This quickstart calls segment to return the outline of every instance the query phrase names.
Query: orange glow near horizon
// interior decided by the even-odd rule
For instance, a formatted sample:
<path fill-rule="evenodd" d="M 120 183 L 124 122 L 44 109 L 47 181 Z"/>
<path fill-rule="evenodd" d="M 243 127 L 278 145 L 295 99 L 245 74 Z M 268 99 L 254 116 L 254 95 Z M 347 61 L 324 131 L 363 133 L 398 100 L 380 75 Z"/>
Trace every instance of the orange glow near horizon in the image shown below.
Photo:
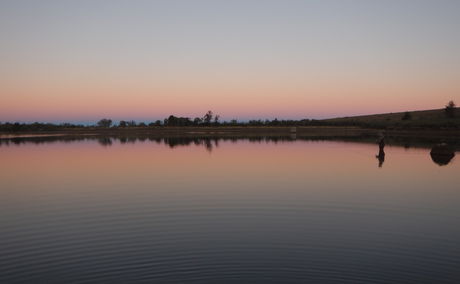
<path fill-rule="evenodd" d="M 378 84 L 363 83 L 354 85 L 348 82 L 331 81 L 330 85 L 325 82 L 257 82 L 253 83 L 247 82 L 232 85 L 218 82 L 179 84 L 175 87 L 160 84 L 149 86 L 147 82 L 129 83 L 118 83 L 111 86 L 103 84 L 93 85 L 80 82 L 60 84 L 42 83 L 10 86 L 4 85 L 0 86 L 2 94 L 8 94 L 8 99 L 2 101 L 0 108 L 0 121 L 27 121 L 92 120 L 101 118 L 149 120 L 165 118 L 171 114 L 189 117 L 201 116 L 209 109 L 221 115 L 223 120 L 257 118 L 263 119 L 277 117 L 282 119 L 323 118 L 329 117 L 442 108 L 447 101 L 458 98 L 460 91 L 458 85 L 444 85 L 431 83 L 419 84 L 413 87 L 405 85 L 399 86 L 386 86 L 379 88 Z M 437 96 L 435 92 L 441 92 L 443 96 Z"/>

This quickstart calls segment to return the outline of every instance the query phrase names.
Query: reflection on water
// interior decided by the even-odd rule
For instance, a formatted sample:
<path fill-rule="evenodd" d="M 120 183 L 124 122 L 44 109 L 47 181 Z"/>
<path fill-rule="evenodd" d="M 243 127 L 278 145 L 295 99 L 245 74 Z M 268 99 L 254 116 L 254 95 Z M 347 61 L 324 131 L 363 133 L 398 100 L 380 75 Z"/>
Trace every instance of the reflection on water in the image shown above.
<path fill-rule="evenodd" d="M 304 139 L 297 137 L 247 137 L 242 139 L 220 137 L 72 137 L 1 140 L 0 146 L 0 283 L 162 283 L 167 282 L 228 283 L 458 283 L 460 278 L 460 219 L 459 163 L 451 158 L 448 166 L 439 167 L 430 152 L 434 144 L 411 142 L 411 147 L 404 147 L 405 142 L 386 139 L 383 148 L 374 137 L 364 138 L 362 142 L 318 139 Z M 375 158 L 377 149 L 386 155 L 385 166 L 377 168 Z"/>
<path fill-rule="evenodd" d="M 432 154 L 430 154 L 433 161 L 434 162 L 440 166 L 444 166 L 449 164 L 455 156 L 455 155 L 452 151 L 452 153 L 445 155 L 439 155 L 431 153 Z"/>
<path fill-rule="evenodd" d="M 442 143 L 437 145 L 432 148 L 430 154 L 433 161 L 434 162 L 440 166 L 444 166 L 449 164 L 455 156 L 455 153 L 454 148 L 446 144 Z"/>
<path fill-rule="evenodd" d="M 379 152 L 377 156 L 376 156 L 379 162 L 379 168 L 381 168 L 382 167 L 385 160 L 385 154 L 384 149 L 385 145 L 384 138 L 381 138 L 379 144 Z"/>
<path fill-rule="evenodd" d="M 275 143 L 282 142 L 305 141 L 343 141 L 365 143 L 374 143 L 376 139 L 372 136 L 366 137 L 361 136 L 352 137 L 301 137 L 293 133 L 286 136 L 281 135 L 271 136 L 241 136 L 237 137 L 233 136 L 177 136 L 167 137 L 146 135 L 142 136 L 78 136 L 71 135 L 69 136 L 61 135 L 47 136 L 39 135 L 35 136 L 15 137 L 9 137 L 4 139 L 0 139 L 0 146 L 53 143 L 57 142 L 64 143 L 91 141 L 97 141 L 102 147 L 109 147 L 115 142 L 122 144 L 141 142 L 153 142 L 168 145 L 171 149 L 178 146 L 201 145 L 209 152 L 219 146 L 219 141 L 229 141 L 233 142 L 240 141 L 248 141 L 254 143 L 270 142 Z M 439 145 L 448 145 L 443 143 L 436 143 L 437 139 L 429 140 L 419 140 L 414 143 L 413 138 L 395 137 L 391 139 L 392 145 L 402 146 L 407 149 L 414 147 L 432 148 L 430 155 L 433 162 L 441 166 L 449 164 L 455 156 L 455 149 L 460 149 L 460 141 L 452 140 L 448 146 L 439 147 Z M 381 136 L 378 140 L 379 153 L 375 156 L 378 160 L 378 166 L 380 169 L 385 161 L 385 138 Z"/>

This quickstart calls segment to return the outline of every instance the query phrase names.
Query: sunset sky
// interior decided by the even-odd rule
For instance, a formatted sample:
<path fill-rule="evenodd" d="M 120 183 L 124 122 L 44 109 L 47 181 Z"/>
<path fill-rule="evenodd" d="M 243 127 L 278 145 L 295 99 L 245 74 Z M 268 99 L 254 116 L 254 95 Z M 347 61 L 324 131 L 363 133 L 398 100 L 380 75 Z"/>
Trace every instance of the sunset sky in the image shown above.
<path fill-rule="evenodd" d="M 377 1 L 358 0 L 316 1 L 221 0 L 107 1 L 45 1 L 0 0 L 0 121 L 92 122 L 103 117 L 144 121 L 161 119 L 170 115 L 194 117 L 201 116 L 208 110 L 219 113 L 224 120 L 262 118 L 281 119 L 322 118 L 377 113 L 440 108 L 450 100 L 460 103 L 460 1 L 387 0 Z"/>

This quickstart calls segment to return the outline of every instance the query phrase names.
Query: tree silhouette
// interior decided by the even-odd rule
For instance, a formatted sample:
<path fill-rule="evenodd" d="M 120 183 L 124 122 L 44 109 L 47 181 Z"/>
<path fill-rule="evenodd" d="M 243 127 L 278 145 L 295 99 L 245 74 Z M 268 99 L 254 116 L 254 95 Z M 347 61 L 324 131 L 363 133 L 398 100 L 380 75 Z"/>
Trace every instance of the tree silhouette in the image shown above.
<path fill-rule="evenodd" d="M 127 123 L 128 128 L 129 127 L 135 127 L 137 125 L 135 121 L 133 120 L 129 121 Z"/>
<path fill-rule="evenodd" d="M 205 124 L 209 125 L 211 122 L 213 117 L 213 113 L 210 109 L 204 116 L 203 119 L 202 119 Z"/>
<path fill-rule="evenodd" d="M 195 117 L 193 121 L 194 126 L 195 125 L 198 125 L 202 123 L 202 119 L 198 117 Z"/>
<path fill-rule="evenodd" d="M 110 119 L 104 119 L 106 118 L 102 119 L 97 122 L 97 126 L 99 127 L 108 128 L 112 125 L 112 120 Z"/>
<path fill-rule="evenodd" d="M 447 117 L 452 118 L 455 116 L 456 107 L 455 103 L 451 100 L 445 107 L 445 113 Z"/>

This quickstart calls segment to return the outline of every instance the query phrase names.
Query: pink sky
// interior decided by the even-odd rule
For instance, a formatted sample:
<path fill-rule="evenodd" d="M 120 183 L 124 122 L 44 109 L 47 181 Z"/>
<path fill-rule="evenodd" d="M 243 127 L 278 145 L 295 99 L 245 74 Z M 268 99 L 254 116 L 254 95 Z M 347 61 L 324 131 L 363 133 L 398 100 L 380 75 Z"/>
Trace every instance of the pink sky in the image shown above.
<path fill-rule="evenodd" d="M 176 78 L 177 86 L 168 81 L 151 83 L 147 78 L 130 81 L 118 81 L 102 80 L 98 82 L 62 78 L 58 74 L 48 79 L 24 78 L 25 83 L 15 82 L 11 84 L 4 84 L 0 87 L 3 99 L 0 108 L 0 121 L 58 121 L 63 120 L 78 121 L 95 120 L 101 118 L 151 120 L 164 118 L 171 114 L 192 117 L 201 116 L 209 109 L 221 115 L 222 119 L 277 118 L 322 118 L 363 114 L 440 108 L 451 99 L 456 99 L 460 93 L 460 86 L 446 80 L 407 80 L 407 82 L 387 82 L 373 78 L 348 79 L 318 78 L 304 81 L 286 78 L 284 82 L 262 78 L 253 82 L 242 81 L 234 82 L 219 78 L 207 83 L 204 78 Z"/>
<path fill-rule="evenodd" d="M 0 121 L 53 121 L 93 122 L 104 117 L 150 121 L 170 116 L 201 117 L 208 109 L 220 114 L 223 120 L 327 118 L 341 116 L 442 108 L 450 99 L 460 103 L 460 34 L 459 1 L 452 1 L 439 5 L 434 1 L 409 1 L 396 5 L 387 2 L 357 1 L 346 4 L 342 1 L 294 1 L 288 5 L 282 1 L 171 1 L 140 2 L 118 1 L 109 6 L 91 1 L 66 2 L 46 0 L 22 5 L 12 1 L 0 2 Z"/>

